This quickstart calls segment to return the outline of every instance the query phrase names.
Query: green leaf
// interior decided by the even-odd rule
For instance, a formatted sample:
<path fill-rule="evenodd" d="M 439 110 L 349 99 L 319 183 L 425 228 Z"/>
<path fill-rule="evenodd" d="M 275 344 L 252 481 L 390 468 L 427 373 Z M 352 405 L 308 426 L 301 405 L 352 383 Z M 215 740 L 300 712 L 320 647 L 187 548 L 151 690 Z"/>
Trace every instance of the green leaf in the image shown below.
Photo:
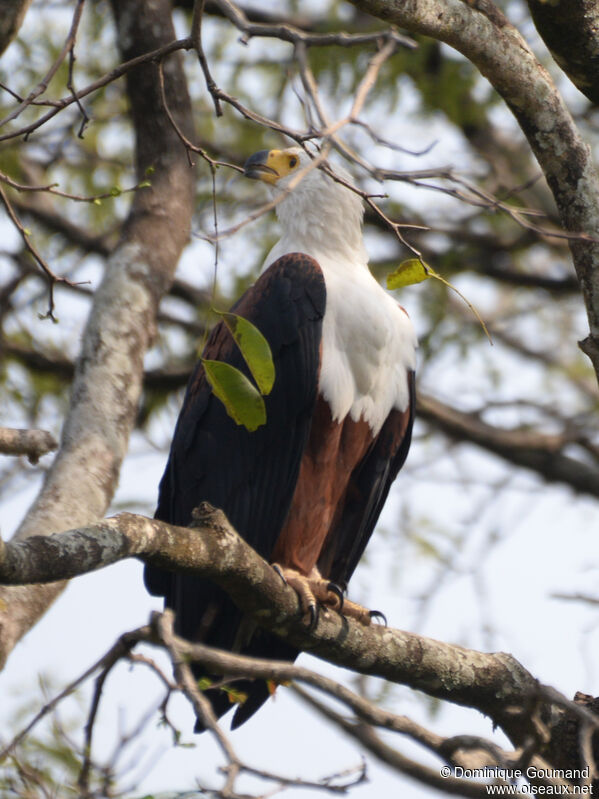
<path fill-rule="evenodd" d="M 394 271 L 387 276 L 387 288 L 391 290 L 422 282 L 431 276 L 431 270 L 420 259 L 414 258 L 402 262 Z"/>
<path fill-rule="evenodd" d="M 253 432 L 266 422 L 266 411 L 263 398 L 244 374 L 234 367 L 221 361 L 202 359 L 203 364 L 207 378 L 215 395 L 224 405 L 228 415 L 239 425 L 245 426 L 248 431 Z"/>
<path fill-rule="evenodd" d="M 387 277 L 387 289 L 394 289 L 421 282 L 431 277 L 437 279 L 453 291 L 461 298 L 476 317 L 491 345 L 494 344 L 484 321 L 475 307 L 456 287 L 422 260 L 418 258 L 413 258 L 402 262 L 394 272 L 390 273 Z"/>
<path fill-rule="evenodd" d="M 271 392 L 275 378 L 275 370 L 270 347 L 267 340 L 255 326 L 245 318 L 233 313 L 227 312 L 215 311 L 222 319 L 232 334 L 251 373 L 262 394 L 267 395 Z"/>

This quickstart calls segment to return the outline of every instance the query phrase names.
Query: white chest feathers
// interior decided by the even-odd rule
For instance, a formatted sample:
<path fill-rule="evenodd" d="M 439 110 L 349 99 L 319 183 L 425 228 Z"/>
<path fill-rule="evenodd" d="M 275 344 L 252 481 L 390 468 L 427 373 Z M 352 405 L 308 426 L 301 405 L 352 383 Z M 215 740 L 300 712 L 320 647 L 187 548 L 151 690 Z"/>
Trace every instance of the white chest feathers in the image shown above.
<path fill-rule="evenodd" d="M 266 261 L 267 266 L 286 252 L 306 251 L 317 260 L 323 272 L 326 288 L 326 303 L 322 337 L 322 360 L 318 390 L 330 406 L 334 421 L 341 421 L 349 415 L 354 422 L 364 418 L 376 436 L 393 408 L 404 412 L 409 403 L 408 371 L 415 369 L 416 336 L 408 316 L 391 296 L 385 292 L 368 270 L 365 257 L 339 258 L 292 240 L 281 240 L 273 249 Z"/>
<path fill-rule="evenodd" d="M 355 421 L 364 418 L 376 436 L 392 409 L 405 410 L 409 404 L 408 371 L 415 368 L 416 337 L 408 316 L 380 286 L 365 267 L 340 273 L 339 269 L 331 269 L 321 262 L 325 278 L 327 297 L 323 329 L 320 392 L 331 407 L 333 418 L 339 422 L 348 415 Z"/>

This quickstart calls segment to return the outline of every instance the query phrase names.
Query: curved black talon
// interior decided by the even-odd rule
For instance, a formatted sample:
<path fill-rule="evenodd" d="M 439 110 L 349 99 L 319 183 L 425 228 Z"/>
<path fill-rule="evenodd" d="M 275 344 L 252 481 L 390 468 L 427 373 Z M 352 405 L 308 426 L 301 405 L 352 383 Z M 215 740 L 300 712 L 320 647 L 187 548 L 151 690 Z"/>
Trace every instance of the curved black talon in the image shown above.
<path fill-rule="evenodd" d="M 310 620 L 308 626 L 308 630 L 311 631 L 315 628 L 318 620 L 318 606 L 315 604 L 310 604 L 308 608 L 308 614 L 309 612 Z"/>
<path fill-rule="evenodd" d="M 382 612 L 375 610 L 370 610 L 369 613 L 371 620 L 375 620 L 375 619 L 379 620 L 382 625 L 386 627 L 388 626 L 386 616 Z"/>
<path fill-rule="evenodd" d="M 338 584 L 334 582 L 329 582 L 327 586 L 327 591 L 331 592 L 337 597 L 339 601 L 339 605 L 337 609 L 338 612 L 341 613 L 343 608 L 344 600 L 344 591 L 342 587 Z"/>
<path fill-rule="evenodd" d="M 273 569 L 279 576 L 282 580 L 284 584 L 284 585 L 288 585 L 288 582 L 278 564 L 271 564 Z"/>

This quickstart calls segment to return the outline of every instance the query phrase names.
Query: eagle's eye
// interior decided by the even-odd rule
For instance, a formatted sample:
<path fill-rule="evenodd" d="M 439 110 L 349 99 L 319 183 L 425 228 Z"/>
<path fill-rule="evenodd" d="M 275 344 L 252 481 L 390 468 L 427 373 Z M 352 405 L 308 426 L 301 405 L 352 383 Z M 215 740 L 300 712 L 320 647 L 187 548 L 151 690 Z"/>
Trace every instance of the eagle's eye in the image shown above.
<path fill-rule="evenodd" d="M 298 158 L 294 156 L 291 156 L 289 159 L 289 166 L 290 168 L 294 168 L 297 164 L 298 162 Z"/>

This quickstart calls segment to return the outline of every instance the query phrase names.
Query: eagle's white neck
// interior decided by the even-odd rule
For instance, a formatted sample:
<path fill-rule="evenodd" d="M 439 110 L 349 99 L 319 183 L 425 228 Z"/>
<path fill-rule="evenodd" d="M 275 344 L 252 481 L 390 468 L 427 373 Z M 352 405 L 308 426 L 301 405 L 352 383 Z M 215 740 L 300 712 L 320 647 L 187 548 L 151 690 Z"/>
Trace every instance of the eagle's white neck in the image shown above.
<path fill-rule="evenodd" d="M 391 409 L 405 410 L 409 402 L 407 371 L 414 368 L 416 340 L 412 326 L 406 314 L 382 288 L 369 271 L 362 233 L 363 206 L 360 197 L 317 170 L 313 170 L 296 188 L 276 206 L 282 230 L 281 238 L 267 256 L 265 268 L 283 255 L 299 251 L 314 258 L 322 269 L 326 288 L 326 304 L 322 337 L 322 359 L 319 383 L 320 392 L 331 408 L 333 418 L 341 422 L 348 414 L 355 422 L 362 418 L 369 423 L 374 435 L 378 434 Z"/>
<path fill-rule="evenodd" d="M 321 253 L 330 254 L 333 258 L 344 259 L 353 264 L 359 262 L 365 267 L 368 261 L 362 235 L 363 205 L 359 196 L 320 171 L 313 170 L 292 192 L 281 200 L 275 208 L 282 230 L 281 245 L 288 253 L 295 244 L 302 244 L 302 251 L 314 257 Z"/>

